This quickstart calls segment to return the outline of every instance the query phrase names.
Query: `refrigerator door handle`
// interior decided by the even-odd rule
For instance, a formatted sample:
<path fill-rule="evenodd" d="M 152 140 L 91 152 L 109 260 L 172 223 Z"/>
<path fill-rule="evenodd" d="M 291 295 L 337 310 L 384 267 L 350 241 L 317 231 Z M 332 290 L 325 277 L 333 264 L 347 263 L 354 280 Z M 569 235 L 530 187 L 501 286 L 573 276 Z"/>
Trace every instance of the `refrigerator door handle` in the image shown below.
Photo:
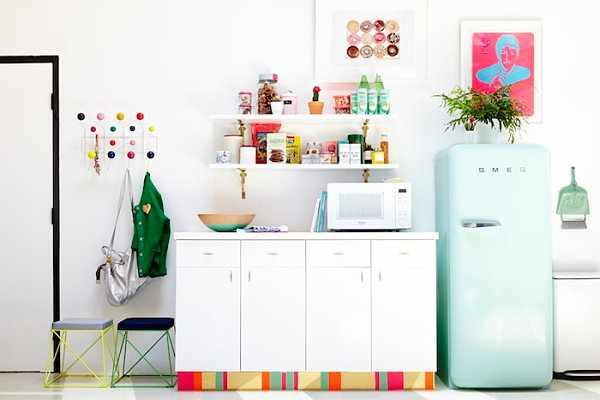
<path fill-rule="evenodd" d="M 465 228 L 482 228 L 499 227 L 502 225 L 499 221 L 489 220 L 479 220 L 481 221 L 475 220 L 463 220 L 462 223 L 462 227 Z"/>

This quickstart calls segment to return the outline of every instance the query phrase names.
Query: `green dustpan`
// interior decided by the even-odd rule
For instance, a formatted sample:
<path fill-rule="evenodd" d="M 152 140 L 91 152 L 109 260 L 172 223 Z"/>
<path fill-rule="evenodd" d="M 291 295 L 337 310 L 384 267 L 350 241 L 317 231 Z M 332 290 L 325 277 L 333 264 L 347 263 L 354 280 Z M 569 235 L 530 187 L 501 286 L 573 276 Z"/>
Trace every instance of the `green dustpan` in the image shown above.
<path fill-rule="evenodd" d="M 572 228 L 579 229 L 583 229 L 587 228 L 586 222 L 586 217 L 589 213 L 589 205 L 587 191 L 577 185 L 575 178 L 575 167 L 571 167 L 571 185 L 564 187 L 560 190 L 556 213 L 561 215 L 562 227 L 567 229 Z"/>

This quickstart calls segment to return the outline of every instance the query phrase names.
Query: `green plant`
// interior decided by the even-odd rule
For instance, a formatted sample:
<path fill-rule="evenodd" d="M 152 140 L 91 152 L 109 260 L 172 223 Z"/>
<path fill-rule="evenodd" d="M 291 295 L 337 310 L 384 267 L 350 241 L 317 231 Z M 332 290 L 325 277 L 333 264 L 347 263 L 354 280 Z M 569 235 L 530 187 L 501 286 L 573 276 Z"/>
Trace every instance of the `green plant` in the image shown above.
<path fill-rule="evenodd" d="M 493 128 L 497 125 L 501 132 L 504 128 L 509 134 L 508 142 L 514 143 L 515 136 L 522 128 L 522 124 L 527 119 L 523 115 L 527 107 L 520 100 L 509 97 L 511 84 L 500 88 L 492 93 L 486 93 L 469 87 L 466 91 L 459 86 L 447 94 L 443 93 L 433 96 L 441 98 L 442 106 L 449 114 L 457 117 L 447 122 L 445 132 L 449 129 L 453 130 L 460 125 L 464 126 L 466 130 L 473 130 L 477 123 L 487 124 Z"/>
<path fill-rule="evenodd" d="M 321 89 L 317 86 L 316 85 L 313 89 L 313 96 L 312 101 L 319 101 L 319 93 Z"/>

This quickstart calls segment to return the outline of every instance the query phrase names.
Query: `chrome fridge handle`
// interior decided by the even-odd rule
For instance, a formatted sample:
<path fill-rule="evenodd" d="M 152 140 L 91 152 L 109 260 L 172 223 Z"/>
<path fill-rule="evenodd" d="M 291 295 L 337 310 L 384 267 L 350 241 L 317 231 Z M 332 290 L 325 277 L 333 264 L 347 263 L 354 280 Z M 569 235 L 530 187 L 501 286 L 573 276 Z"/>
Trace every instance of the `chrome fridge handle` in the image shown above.
<path fill-rule="evenodd" d="M 468 221 L 462 221 L 462 227 L 465 228 L 481 228 L 500 227 L 502 224 L 498 221 L 478 221 L 470 220 Z"/>

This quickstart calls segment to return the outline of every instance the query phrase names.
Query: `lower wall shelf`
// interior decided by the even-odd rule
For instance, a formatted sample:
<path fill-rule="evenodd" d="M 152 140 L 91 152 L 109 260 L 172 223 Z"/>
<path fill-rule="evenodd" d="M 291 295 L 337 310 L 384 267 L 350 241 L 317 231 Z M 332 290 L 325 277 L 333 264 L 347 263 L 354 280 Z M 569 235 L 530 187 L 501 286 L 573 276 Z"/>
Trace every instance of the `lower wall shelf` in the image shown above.
<path fill-rule="evenodd" d="M 293 372 L 221 372 L 207 371 L 205 372 L 178 372 L 178 390 L 212 390 L 216 391 L 235 390 L 320 390 L 324 391 L 335 390 L 377 390 L 381 391 L 394 390 L 434 390 L 434 372 Z"/>
<path fill-rule="evenodd" d="M 362 175 L 365 183 L 368 183 L 369 171 L 373 169 L 382 170 L 392 170 L 398 168 L 398 164 L 253 164 L 211 163 L 208 168 L 215 169 L 235 169 L 239 170 L 241 182 L 241 198 L 245 200 L 246 196 L 245 184 L 248 170 L 290 170 L 294 171 L 303 170 L 363 170 Z"/>

